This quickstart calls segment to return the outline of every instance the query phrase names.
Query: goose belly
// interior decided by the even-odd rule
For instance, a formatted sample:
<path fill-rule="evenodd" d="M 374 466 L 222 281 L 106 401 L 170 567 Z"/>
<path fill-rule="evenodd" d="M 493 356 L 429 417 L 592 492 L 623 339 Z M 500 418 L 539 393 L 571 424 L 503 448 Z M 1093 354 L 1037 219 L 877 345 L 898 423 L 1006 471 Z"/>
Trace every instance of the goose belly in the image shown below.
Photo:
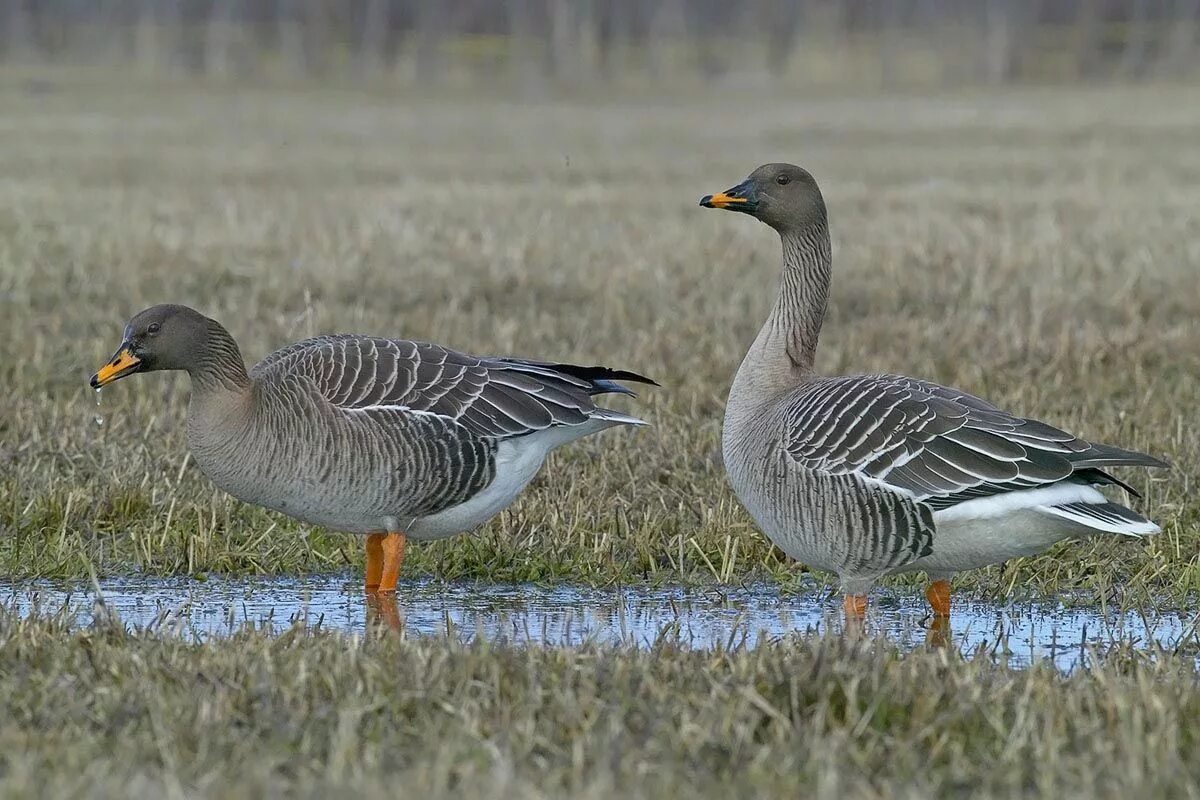
<path fill-rule="evenodd" d="M 357 415 L 295 419 L 276 427 L 266 424 L 250 425 L 233 435 L 216 435 L 213 425 L 188 434 L 197 465 L 215 485 L 242 501 L 271 509 L 312 525 L 349 533 L 408 531 L 415 521 L 431 509 L 453 508 L 482 494 L 495 483 L 495 444 L 469 436 L 458 427 L 437 418 Z"/>
<path fill-rule="evenodd" d="M 547 454 L 546 448 L 540 447 L 535 435 L 500 442 L 496 451 L 494 477 L 485 487 L 467 500 L 442 511 L 415 519 L 408 527 L 407 535 L 417 540 L 436 540 L 474 529 L 487 521 L 511 504 L 537 473 Z"/>
<path fill-rule="evenodd" d="M 828 571 L 839 572 L 843 560 L 833 545 L 837 538 L 845 538 L 839 532 L 819 529 L 813 523 L 814 518 L 822 516 L 818 510 L 810 507 L 789 513 L 777 503 L 773 497 L 755 487 L 734 485 L 734 493 L 764 535 L 790 557 L 806 565 Z"/>
<path fill-rule="evenodd" d="M 831 526 L 830 522 L 838 516 L 823 493 L 817 490 L 810 474 L 795 466 L 781 444 L 784 438 L 783 422 L 768 410 L 740 416 L 732 414 L 732 400 L 727 409 L 722 435 L 722 453 L 725 468 L 735 495 L 765 536 L 790 557 L 808 566 L 827 571 L 841 573 L 846 560 L 846 532 L 841 525 Z"/>
<path fill-rule="evenodd" d="M 921 508 L 896 493 L 865 483 L 851 475 L 836 475 L 807 470 L 794 464 L 783 452 L 750 461 L 726 460 L 735 493 L 767 537 L 790 556 L 807 565 L 839 574 L 844 579 L 877 577 L 912 559 L 927 548 L 933 525 Z"/>
<path fill-rule="evenodd" d="M 1072 536 L 1075 531 L 1069 523 L 1032 509 L 1021 509 L 1002 516 L 992 517 L 938 520 L 938 512 L 934 514 L 936 529 L 932 553 L 906 566 L 905 570 L 926 570 L 936 572 L 954 572 L 981 568 L 1011 559 L 1039 554 L 1055 544 Z"/>
<path fill-rule="evenodd" d="M 537 473 L 549 452 L 558 447 L 612 427 L 621 423 L 610 418 L 594 417 L 580 424 L 554 426 L 535 432 L 498 442 L 495 449 L 493 477 L 487 485 L 462 502 L 438 512 L 415 519 L 407 530 L 410 537 L 417 539 L 439 539 L 476 528 L 486 522 L 513 502 Z"/>
<path fill-rule="evenodd" d="M 243 502 L 278 512 L 310 525 L 347 533 L 369 533 L 386 529 L 385 520 L 387 516 L 377 498 L 382 478 L 351 481 L 332 480 L 326 468 L 308 459 L 282 455 L 265 460 L 249 457 L 255 451 L 253 441 L 241 441 L 219 449 L 193 446 L 192 451 L 198 467 L 217 487 Z"/>

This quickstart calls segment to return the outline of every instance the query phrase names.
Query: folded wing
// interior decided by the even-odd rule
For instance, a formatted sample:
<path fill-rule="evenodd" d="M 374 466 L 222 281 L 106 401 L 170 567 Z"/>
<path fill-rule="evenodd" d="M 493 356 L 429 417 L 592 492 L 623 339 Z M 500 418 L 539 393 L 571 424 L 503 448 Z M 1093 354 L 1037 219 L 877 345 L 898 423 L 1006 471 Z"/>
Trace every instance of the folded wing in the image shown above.
<path fill-rule="evenodd" d="M 1100 468 L 1121 465 L 1163 467 L 1167 464 L 1147 455 L 1086 441 L 1044 423 L 1007 414 L 987 402 L 957 390 L 906 377 L 885 375 L 833 378 L 811 382 L 791 406 L 788 427 L 787 453 L 801 466 L 830 474 L 853 474 L 871 482 L 883 483 L 934 509 L 944 509 L 969 500 L 1045 486 L 1068 480 L 1092 484 L 1115 483 L 1129 488 Z"/>
<path fill-rule="evenodd" d="M 333 335 L 303 341 L 273 353 L 253 368 L 255 373 L 279 370 L 308 378 L 324 398 L 339 408 L 366 410 L 397 410 L 415 414 L 429 414 L 455 421 L 476 436 L 499 439 L 521 436 L 555 426 L 579 425 L 595 417 L 637 425 L 637 419 L 596 406 L 592 397 L 611 392 L 632 393 L 616 381 L 654 382 L 635 373 L 606 368 L 471 356 L 434 344 L 356 335 Z"/>

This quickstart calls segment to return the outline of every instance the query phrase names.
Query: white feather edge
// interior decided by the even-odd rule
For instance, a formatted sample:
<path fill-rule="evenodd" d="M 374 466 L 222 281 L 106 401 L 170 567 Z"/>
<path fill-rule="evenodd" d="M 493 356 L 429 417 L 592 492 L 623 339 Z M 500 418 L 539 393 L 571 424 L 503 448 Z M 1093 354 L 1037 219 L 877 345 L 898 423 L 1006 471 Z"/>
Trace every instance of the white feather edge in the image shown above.
<path fill-rule="evenodd" d="M 1082 514 L 1078 514 L 1070 509 L 1055 507 L 1039 507 L 1035 510 L 1055 516 L 1070 520 L 1102 532 L 1139 537 L 1157 534 L 1161 532 L 1161 528 L 1151 521 L 1147 520 L 1140 524 L 1132 522 L 1110 523 Z"/>
<path fill-rule="evenodd" d="M 966 501 L 946 509 L 935 511 L 933 516 L 936 523 L 997 518 L 1023 510 L 1032 510 L 1067 519 L 1100 531 L 1135 536 L 1151 535 L 1162 531 L 1154 522 L 1112 524 L 1084 515 L 1076 514 L 1059 506 L 1071 503 L 1103 504 L 1110 502 L 1100 491 L 1088 485 L 1067 483 L 1058 483 L 1050 486 L 1011 492 Z"/>
<path fill-rule="evenodd" d="M 408 406 L 392 404 L 377 404 L 368 406 L 350 407 L 339 407 L 342 411 L 363 413 L 373 411 L 388 410 L 412 415 L 432 417 L 453 422 L 457 422 L 459 418 L 427 411 L 414 409 Z M 644 426 L 650 424 L 641 419 L 605 408 L 596 407 L 587 413 L 588 421 L 595 420 L 601 420 L 618 424 L 625 424 L 637 426 Z M 586 422 L 572 426 L 566 426 L 553 424 L 547 427 L 576 427 Z"/>
<path fill-rule="evenodd" d="M 455 422 L 455 418 L 450 416 L 422 410 L 414 409 L 408 406 L 395 404 L 375 404 L 363 406 L 342 406 L 334 404 L 339 409 L 346 412 L 364 413 L 376 411 L 392 411 L 419 416 L 427 416 Z"/>

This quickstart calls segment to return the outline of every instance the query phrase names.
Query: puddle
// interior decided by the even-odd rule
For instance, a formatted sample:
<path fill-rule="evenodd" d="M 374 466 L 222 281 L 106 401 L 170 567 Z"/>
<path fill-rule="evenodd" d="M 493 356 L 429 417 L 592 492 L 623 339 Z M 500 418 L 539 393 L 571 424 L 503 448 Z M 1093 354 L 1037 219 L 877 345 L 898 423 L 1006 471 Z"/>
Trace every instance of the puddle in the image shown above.
<path fill-rule="evenodd" d="M 819 590 L 801 594 L 782 594 L 773 584 L 733 588 L 632 587 L 601 589 L 565 585 L 546 587 L 527 584 L 447 583 L 425 580 L 399 584 L 395 612 L 408 636 L 455 636 L 467 642 L 478 637 L 521 644 L 572 646 L 588 641 L 645 648 L 664 636 L 690 647 L 753 644 L 763 639 L 841 629 L 840 602 Z M 380 609 L 369 610 L 358 584 L 347 574 L 290 579 L 213 577 L 205 581 L 182 578 L 129 578 L 104 580 L 100 585 L 104 607 L 127 625 L 201 639 L 227 635 L 249 624 L 281 631 L 295 624 L 361 634 Z M 1064 608 L 1052 603 L 997 604 L 956 600 L 951 642 L 965 654 L 982 648 L 1016 666 L 1049 659 L 1062 671 L 1084 666 L 1093 655 L 1117 644 L 1200 652 L 1199 618 L 1174 612 L 1114 612 L 1104 615 L 1091 608 Z M 99 610 L 89 587 L 35 582 L 0 585 L 0 605 L 23 615 L 68 610 L 82 626 L 90 623 Z M 907 648 L 926 643 L 926 607 L 919 594 L 875 592 L 867 629 Z"/>

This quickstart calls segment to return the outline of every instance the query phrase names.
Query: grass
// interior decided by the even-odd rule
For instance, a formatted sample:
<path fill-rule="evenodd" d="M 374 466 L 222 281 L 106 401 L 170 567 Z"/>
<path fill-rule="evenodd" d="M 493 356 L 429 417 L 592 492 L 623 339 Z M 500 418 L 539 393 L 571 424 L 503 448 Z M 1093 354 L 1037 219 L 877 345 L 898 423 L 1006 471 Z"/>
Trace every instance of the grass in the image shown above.
<path fill-rule="evenodd" d="M 961 584 L 980 594 L 1084 592 L 1177 602 L 1200 589 L 1200 502 L 1193 491 L 1200 448 L 1195 418 L 1200 376 L 1200 221 L 1200 152 L 1190 135 L 1200 121 L 1200 96 L 1191 88 L 1037 90 L 896 98 L 675 97 L 661 104 L 603 99 L 531 105 L 294 87 L 269 90 L 188 84 L 144 84 L 57 76 L 34 91 L 23 80 L 0 80 L 0 511 L 0 575 L 80 578 L 88 573 L 319 572 L 361 563 L 361 544 L 228 499 L 188 463 L 183 421 L 187 384 L 180 375 L 139 376 L 105 390 L 99 410 L 85 379 L 116 346 L 126 318 L 162 300 L 189 303 L 227 323 L 250 362 L 295 339 L 323 331 L 375 332 L 433 340 L 471 351 L 612 364 L 645 372 L 663 382 L 631 405 L 653 428 L 599 435 L 558 453 L 523 498 L 476 535 L 411 548 L 405 571 L 451 578 L 591 582 L 788 580 L 802 569 L 771 549 L 730 493 L 719 462 L 719 427 L 728 381 L 772 301 L 778 256 L 773 233 L 747 219 L 695 208 L 699 195 L 731 186 L 761 161 L 785 158 L 810 166 L 826 190 L 835 238 L 835 287 L 818 365 L 824 371 L 895 371 L 936 379 L 1089 436 L 1152 452 L 1178 465 L 1169 475 L 1125 474 L 1146 496 L 1135 505 L 1163 525 L 1165 534 L 1145 543 L 1100 538 L 962 577 Z"/>
<path fill-rule="evenodd" d="M 186 457 L 184 377 L 143 375 L 105 390 L 99 410 L 85 379 L 116 346 L 126 317 L 156 301 L 188 302 L 226 322 L 250 360 L 316 331 L 356 330 L 430 339 L 473 351 L 611 364 L 650 373 L 664 384 L 630 404 L 653 428 L 598 436 L 557 453 L 525 496 L 476 535 L 411 548 L 405 571 L 451 579 L 612 582 L 773 580 L 794 588 L 803 569 L 772 550 L 731 496 L 719 463 L 719 426 L 728 380 L 772 301 L 778 255 L 772 233 L 746 219 L 695 209 L 698 196 L 730 186 L 761 161 L 785 158 L 810 166 L 827 192 L 835 238 L 835 288 L 819 361 L 825 371 L 905 371 L 969 389 L 1013 410 L 1172 460 L 1169 475 L 1123 474 L 1145 492 L 1136 506 L 1164 525 L 1164 535 L 1143 543 L 1098 538 L 961 577 L 977 595 L 1030 594 L 1178 606 L 1200 589 L 1200 434 L 1194 426 L 1200 367 L 1198 90 L 1188 88 L 1037 90 L 910 97 L 673 97 L 663 102 L 581 98 L 542 105 L 298 87 L 259 89 L 56 75 L 35 85 L 0 73 L 0 576 L 81 578 L 90 574 L 325 571 L 361 565 L 360 543 L 228 499 L 201 477 Z M 651 650 L 522 648 L 373 634 L 361 639 L 295 629 L 276 637 L 249 630 L 202 644 L 105 623 L 78 630 L 60 616 L 20 618 L 0 607 L 0 796 L 165 796 L 692 797 L 1199 797 L 1200 705 L 1195 654 L 1119 647 L 1068 677 L 1043 664 L 1015 671 L 982 652 L 970 657 L 855 638 L 791 638 L 746 649 L 683 650 L 666 637 Z"/>
<path fill-rule="evenodd" d="M 1009 671 L 984 653 L 965 659 L 943 650 L 902 654 L 885 642 L 836 638 L 792 639 L 748 649 L 687 651 L 665 639 L 648 652 L 604 648 L 530 649 L 373 635 L 361 639 L 293 630 L 277 637 L 246 630 L 232 639 L 199 644 L 104 624 L 87 630 L 70 629 L 60 617 L 18 619 L 0 612 L 0 793 L 5 796 L 320 797 L 696 797 L 924 798 L 929 797 L 1197 797 L 1200 791 L 1194 766 L 1200 758 L 1200 695 L 1194 657 L 1121 651 L 1068 678 L 1046 667 Z"/>

